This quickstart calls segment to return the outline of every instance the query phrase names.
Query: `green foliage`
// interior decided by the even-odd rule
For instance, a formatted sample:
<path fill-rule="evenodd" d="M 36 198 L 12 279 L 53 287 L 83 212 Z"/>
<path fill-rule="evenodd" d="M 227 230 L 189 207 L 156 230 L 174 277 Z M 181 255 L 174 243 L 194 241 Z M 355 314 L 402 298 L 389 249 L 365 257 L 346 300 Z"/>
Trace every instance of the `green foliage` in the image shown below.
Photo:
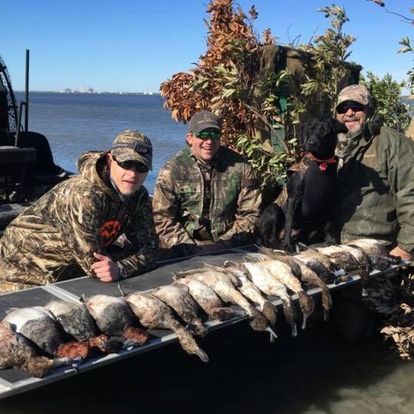
<path fill-rule="evenodd" d="M 339 92 L 340 83 L 346 76 L 348 69 L 345 64 L 350 55 L 349 48 L 355 40 L 353 36 L 343 33 L 343 26 L 349 20 L 344 9 L 335 5 L 320 9 L 330 21 L 330 27 L 321 35 L 315 38 L 314 44 L 300 47 L 309 56 L 301 61 L 304 67 L 305 81 L 298 82 L 294 75 L 289 73 L 285 70 L 270 74 L 259 82 L 256 87 L 266 92 L 266 97 L 258 110 L 260 119 L 265 118 L 264 122 L 271 136 L 270 140 L 264 140 L 251 135 L 242 134 L 238 136 L 236 147 L 246 155 L 254 168 L 261 176 L 264 186 L 279 183 L 285 179 L 287 166 L 297 161 L 301 154 L 298 142 L 298 131 L 301 118 L 304 113 L 315 113 L 316 106 L 319 115 L 334 113 L 336 99 Z M 289 91 L 286 98 L 287 107 L 283 108 L 281 99 L 285 94 Z"/>
<path fill-rule="evenodd" d="M 372 95 L 374 107 L 375 107 L 379 114 L 381 114 L 384 120 L 384 124 L 399 131 L 404 132 L 408 126 L 410 122 L 409 110 L 407 106 L 401 102 L 401 90 L 405 85 L 394 80 L 390 74 L 387 74 L 381 79 L 370 72 L 367 72 L 364 82 Z"/>
<path fill-rule="evenodd" d="M 398 52 L 401 53 L 410 53 L 414 52 L 414 50 L 411 44 L 411 40 L 407 37 L 405 37 L 401 39 L 399 43 L 402 47 L 400 48 Z M 408 74 L 408 86 L 410 87 L 412 95 L 414 92 L 414 68 L 413 68 L 408 71 L 407 76 Z"/>
<path fill-rule="evenodd" d="M 404 37 L 400 40 L 399 44 L 403 47 L 400 48 L 398 52 L 401 53 L 413 52 L 414 50 L 411 45 L 411 41 L 408 37 Z"/>
<path fill-rule="evenodd" d="M 245 135 L 240 135 L 237 142 L 237 146 L 247 157 L 252 166 L 262 179 L 262 186 L 264 187 L 274 184 L 280 184 L 286 179 L 286 165 L 291 163 L 295 160 L 293 156 L 289 155 L 298 151 L 297 146 L 297 139 L 292 139 L 287 143 L 290 148 L 290 152 L 285 151 L 279 146 L 277 144 L 273 146 L 270 145 L 266 146 L 257 138 Z"/>
<path fill-rule="evenodd" d="M 301 90 L 302 94 L 301 98 L 302 102 L 295 104 L 300 106 L 302 111 L 309 107 L 315 101 L 322 104 L 322 112 L 334 114 L 336 98 L 339 92 L 340 82 L 346 76 L 347 70 L 345 62 L 349 57 L 351 53 L 349 48 L 355 40 L 354 36 L 343 33 L 343 25 L 349 20 L 344 9 L 333 4 L 332 6 L 321 8 L 319 11 L 325 14 L 325 18 L 329 18 L 331 26 L 323 35 L 316 37 L 313 45 L 301 46 L 306 51 L 311 52 L 312 57 L 306 68 L 306 81 L 302 86 Z"/>
<path fill-rule="evenodd" d="M 401 39 L 399 43 L 401 47 L 398 51 L 398 53 L 410 53 L 414 52 L 414 50 L 412 46 L 410 38 L 407 36 Z M 414 92 L 414 67 L 409 70 L 407 74 L 408 76 L 408 86 L 410 87 L 412 95 Z M 414 8 L 411 8 L 409 12 L 414 13 Z M 411 24 L 414 23 L 414 20 L 411 19 Z"/>
<path fill-rule="evenodd" d="M 276 66 L 280 56 L 270 29 L 266 30 L 261 38 L 255 34 L 251 21 L 258 15 L 254 6 L 250 11 L 250 21 L 240 8 L 235 8 L 233 0 L 211 0 L 208 6 L 209 19 L 207 23 L 208 29 L 207 50 L 191 72 L 180 72 L 161 85 L 162 95 L 166 98 L 165 106 L 172 111 L 172 116 L 177 120 L 188 121 L 199 108 L 207 108 L 223 117 L 222 143 L 245 154 L 262 179 L 264 186 L 272 186 L 285 178 L 287 168 L 299 158 L 298 131 L 300 122 L 307 116 L 332 114 L 338 92 L 349 69 L 344 65 L 350 54 L 349 49 L 355 37 L 343 33 L 343 26 L 348 20 L 344 9 L 333 4 L 320 10 L 330 21 L 330 27 L 321 35 L 315 38 L 314 43 L 294 50 L 288 49 L 292 54 L 287 57 L 299 67 L 298 71 L 285 68 L 277 71 Z"/>

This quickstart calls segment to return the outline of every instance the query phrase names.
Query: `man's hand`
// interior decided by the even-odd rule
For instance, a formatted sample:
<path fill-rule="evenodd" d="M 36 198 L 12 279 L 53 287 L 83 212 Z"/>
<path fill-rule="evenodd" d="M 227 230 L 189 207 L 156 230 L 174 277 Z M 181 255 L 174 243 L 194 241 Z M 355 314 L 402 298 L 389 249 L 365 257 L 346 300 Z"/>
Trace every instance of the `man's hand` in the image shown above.
<path fill-rule="evenodd" d="M 92 253 L 97 260 L 92 264 L 91 269 L 95 274 L 98 279 L 103 282 L 111 282 L 115 281 L 119 279 L 119 268 L 116 262 L 112 261 L 109 257 L 96 253 Z"/>
<path fill-rule="evenodd" d="M 404 260 L 408 261 L 412 261 L 413 259 L 413 258 L 410 253 L 409 253 L 398 246 L 395 247 L 395 248 L 390 251 L 390 255 L 399 257 Z"/>

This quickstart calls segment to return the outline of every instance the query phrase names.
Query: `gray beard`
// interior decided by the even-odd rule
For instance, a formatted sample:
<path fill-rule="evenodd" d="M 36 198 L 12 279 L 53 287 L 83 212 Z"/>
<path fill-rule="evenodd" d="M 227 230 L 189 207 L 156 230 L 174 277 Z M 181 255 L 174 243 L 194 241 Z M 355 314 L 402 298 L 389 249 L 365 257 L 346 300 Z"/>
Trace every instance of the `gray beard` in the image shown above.
<path fill-rule="evenodd" d="M 342 133 L 338 134 L 338 143 L 336 149 L 336 155 L 341 158 L 344 158 L 352 149 L 357 143 L 354 139 L 357 136 L 361 133 L 362 129 L 362 127 L 360 127 L 352 131 L 350 131 L 346 133 Z"/>

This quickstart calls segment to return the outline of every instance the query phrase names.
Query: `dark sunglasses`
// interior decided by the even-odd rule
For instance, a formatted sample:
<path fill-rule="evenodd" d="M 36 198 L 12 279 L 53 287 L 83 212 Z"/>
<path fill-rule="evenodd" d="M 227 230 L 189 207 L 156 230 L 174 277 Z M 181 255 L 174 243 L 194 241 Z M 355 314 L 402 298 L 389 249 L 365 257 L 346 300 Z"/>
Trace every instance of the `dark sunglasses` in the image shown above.
<path fill-rule="evenodd" d="M 220 135 L 221 135 L 220 131 L 200 131 L 199 133 L 195 134 L 196 137 L 203 140 L 207 140 L 211 139 L 212 140 L 216 140 L 220 139 Z"/>
<path fill-rule="evenodd" d="M 112 157 L 115 162 L 123 169 L 128 170 L 133 170 L 138 173 L 147 173 L 150 169 L 145 165 L 136 161 L 128 161 L 120 162 L 114 157 Z"/>
<path fill-rule="evenodd" d="M 339 105 L 337 109 L 337 113 L 340 114 L 345 114 L 350 108 L 352 111 L 353 112 L 363 111 L 365 110 L 365 106 L 358 104 L 346 104 L 344 105 Z"/>

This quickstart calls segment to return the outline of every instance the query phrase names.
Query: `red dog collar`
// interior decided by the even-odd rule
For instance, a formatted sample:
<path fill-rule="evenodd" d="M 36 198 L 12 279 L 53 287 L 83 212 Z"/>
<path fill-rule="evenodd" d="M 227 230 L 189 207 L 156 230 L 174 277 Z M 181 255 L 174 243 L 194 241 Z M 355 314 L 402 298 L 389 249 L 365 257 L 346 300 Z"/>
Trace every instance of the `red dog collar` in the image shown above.
<path fill-rule="evenodd" d="M 328 164 L 335 164 L 339 161 L 338 160 L 336 156 L 334 156 L 328 159 L 320 159 L 314 156 L 312 153 L 308 152 L 303 156 L 310 160 L 316 161 L 319 165 L 319 169 L 323 172 L 325 172 L 327 170 Z"/>

